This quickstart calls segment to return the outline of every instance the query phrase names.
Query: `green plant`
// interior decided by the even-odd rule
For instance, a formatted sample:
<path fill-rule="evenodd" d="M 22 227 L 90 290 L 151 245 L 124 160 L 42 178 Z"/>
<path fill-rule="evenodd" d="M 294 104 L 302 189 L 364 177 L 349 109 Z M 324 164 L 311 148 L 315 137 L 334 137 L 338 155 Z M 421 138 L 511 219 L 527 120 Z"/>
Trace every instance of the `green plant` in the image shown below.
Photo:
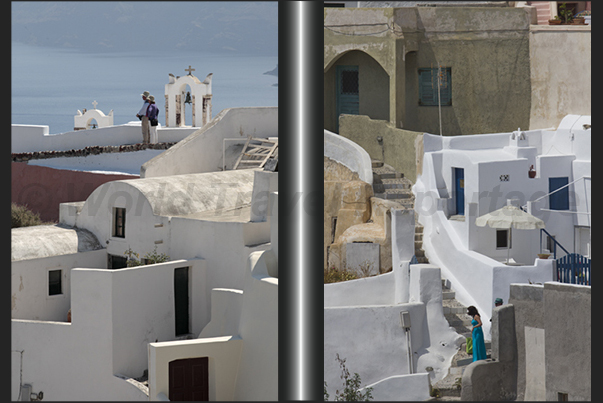
<path fill-rule="evenodd" d="M 135 252 L 129 247 L 127 251 L 123 252 L 127 257 L 127 267 L 133 267 L 142 265 L 142 263 L 139 259 L 139 254 Z"/>
<path fill-rule="evenodd" d="M 566 3 L 562 3 L 558 8 L 560 16 L 562 17 L 564 23 L 566 24 L 570 23 L 573 19 L 573 14 L 572 9 L 568 9 Z"/>
<path fill-rule="evenodd" d="M 439 398 L 441 394 L 440 389 L 436 388 L 430 386 L 430 396 L 435 398 Z"/>
<path fill-rule="evenodd" d="M 333 266 L 333 267 L 324 270 L 324 284 L 339 282 L 351 280 L 359 278 L 357 274 L 351 271 L 344 269 L 339 269 Z"/>
<path fill-rule="evenodd" d="M 328 401 L 330 395 L 328 394 L 327 389 L 327 384 L 325 380 L 324 382 L 323 389 L 324 397 L 324 401 Z"/>
<path fill-rule="evenodd" d="M 35 213 L 28 209 L 27 206 L 19 205 L 15 203 L 11 203 L 11 228 L 15 228 L 31 226 L 42 225 L 43 223 L 39 215 L 39 213 Z"/>
<path fill-rule="evenodd" d="M 169 260 L 169 256 L 164 253 L 157 253 L 157 245 L 152 252 L 148 253 L 143 257 L 144 261 L 139 259 L 139 253 L 135 252 L 129 247 L 124 253 L 127 257 L 127 267 L 134 267 L 136 266 L 153 264 L 165 262 Z"/>
<path fill-rule="evenodd" d="M 335 401 L 368 401 L 372 400 L 372 393 L 373 388 L 370 387 L 364 388 L 364 394 L 361 390 L 361 379 L 359 374 L 355 372 L 352 377 L 345 365 L 346 359 L 341 359 L 338 353 L 336 355 L 336 359 L 339 363 L 342 373 L 340 378 L 344 380 L 344 388 L 342 391 L 336 390 Z M 324 396 L 327 401 L 329 396 L 326 389 L 328 384 L 324 381 Z"/>

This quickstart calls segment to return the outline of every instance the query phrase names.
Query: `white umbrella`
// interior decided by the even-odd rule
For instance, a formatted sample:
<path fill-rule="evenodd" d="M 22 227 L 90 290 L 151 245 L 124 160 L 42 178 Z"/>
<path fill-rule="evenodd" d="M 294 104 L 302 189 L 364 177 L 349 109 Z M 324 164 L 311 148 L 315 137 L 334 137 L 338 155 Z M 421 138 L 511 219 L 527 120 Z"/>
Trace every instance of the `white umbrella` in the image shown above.
<path fill-rule="evenodd" d="M 507 264 L 509 261 L 510 240 L 512 228 L 521 229 L 540 229 L 545 227 L 544 221 L 530 214 L 525 212 L 518 207 L 513 205 L 507 205 L 499 209 L 476 218 L 476 225 L 482 227 L 487 225 L 492 228 L 509 230 L 509 235 L 507 259 Z"/>

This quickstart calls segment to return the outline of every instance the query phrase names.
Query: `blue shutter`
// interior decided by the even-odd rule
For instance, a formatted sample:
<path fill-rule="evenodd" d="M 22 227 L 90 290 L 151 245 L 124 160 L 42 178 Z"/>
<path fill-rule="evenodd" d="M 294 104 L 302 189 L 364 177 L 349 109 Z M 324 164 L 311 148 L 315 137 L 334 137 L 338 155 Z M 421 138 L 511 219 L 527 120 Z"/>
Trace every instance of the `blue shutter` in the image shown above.
<path fill-rule="evenodd" d="M 419 105 L 426 106 L 438 106 L 438 68 L 421 68 L 418 70 L 419 74 Z M 440 102 L 442 106 L 448 106 L 452 104 L 451 97 L 451 68 L 442 68 L 442 76 L 440 80 Z"/>
<path fill-rule="evenodd" d="M 554 193 L 549 195 L 549 208 L 552 210 L 569 210 L 569 187 L 566 187 Z M 568 177 L 559 177 L 555 178 L 551 177 L 549 180 L 549 193 L 554 191 L 568 184 Z"/>

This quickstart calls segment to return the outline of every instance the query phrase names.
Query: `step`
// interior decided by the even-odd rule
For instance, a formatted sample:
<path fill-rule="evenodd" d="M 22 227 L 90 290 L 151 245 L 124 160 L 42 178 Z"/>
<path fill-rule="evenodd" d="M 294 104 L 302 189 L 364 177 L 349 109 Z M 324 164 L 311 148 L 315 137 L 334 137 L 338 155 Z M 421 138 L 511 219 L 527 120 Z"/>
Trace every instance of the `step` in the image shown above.
<path fill-rule="evenodd" d="M 394 199 L 409 199 L 414 197 L 413 193 L 406 189 L 384 189 L 384 192 L 375 192 L 374 196 L 379 198 L 391 200 Z"/>
<path fill-rule="evenodd" d="M 406 178 L 403 177 L 399 178 L 385 178 L 381 177 L 383 186 L 387 189 L 411 189 L 412 185 L 412 182 Z"/>
<path fill-rule="evenodd" d="M 384 165 L 383 162 L 378 160 L 373 159 L 371 160 L 372 166 L 372 168 L 379 168 L 383 166 Z"/>
<path fill-rule="evenodd" d="M 395 171 L 395 170 L 390 167 L 386 166 L 382 166 L 382 167 L 373 168 L 373 174 L 374 176 L 378 176 L 378 178 L 382 180 L 385 179 L 391 179 L 402 178 L 403 174 Z"/>
<path fill-rule="evenodd" d="M 451 300 L 455 298 L 455 292 L 453 291 L 443 291 L 442 294 L 442 299 L 445 300 Z"/>
<path fill-rule="evenodd" d="M 421 225 L 417 223 L 415 225 L 415 234 L 419 233 L 422 234 L 423 232 L 424 227 Z"/>

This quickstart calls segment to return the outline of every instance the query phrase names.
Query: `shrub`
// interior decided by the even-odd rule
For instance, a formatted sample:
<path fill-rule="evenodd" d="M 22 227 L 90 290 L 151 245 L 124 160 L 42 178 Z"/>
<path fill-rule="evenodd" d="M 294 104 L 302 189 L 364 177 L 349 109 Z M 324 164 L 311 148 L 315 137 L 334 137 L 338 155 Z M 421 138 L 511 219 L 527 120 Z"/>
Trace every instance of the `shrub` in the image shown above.
<path fill-rule="evenodd" d="M 169 256 L 164 253 L 158 254 L 156 245 L 153 251 L 144 255 L 145 263 L 139 259 L 139 253 L 135 252 L 129 247 L 124 253 L 127 257 L 127 267 L 131 267 L 161 263 L 165 262 L 169 260 Z"/>
<path fill-rule="evenodd" d="M 23 205 L 18 205 L 14 203 L 11 203 L 11 228 L 15 228 L 31 226 L 42 225 L 42 221 L 38 213 L 33 212 Z"/>
<path fill-rule="evenodd" d="M 361 379 L 359 373 L 354 373 L 354 376 L 350 376 L 349 370 L 346 368 L 345 363 L 346 359 L 341 359 L 338 353 L 336 355 L 336 359 L 339 363 L 342 373 L 340 378 L 344 380 L 344 388 L 342 391 L 336 390 L 335 401 L 368 401 L 372 400 L 372 395 L 371 393 L 373 389 L 369 387 L 364 389 L 364 393 L 360 392 L 361 386 Z M 327 384 L 325 380 L 324 385 L 324 400 L 328 400 L 329 396 L 327 392 Z"/>
<path fill-rule="evenodd" d="M 331 269 L 324 269 L 324 284 L 339 282 L 351 280 L 359 278 L 356 273 L 345 269 L 338 269 L 334 267 L 329 268 Z"/>

